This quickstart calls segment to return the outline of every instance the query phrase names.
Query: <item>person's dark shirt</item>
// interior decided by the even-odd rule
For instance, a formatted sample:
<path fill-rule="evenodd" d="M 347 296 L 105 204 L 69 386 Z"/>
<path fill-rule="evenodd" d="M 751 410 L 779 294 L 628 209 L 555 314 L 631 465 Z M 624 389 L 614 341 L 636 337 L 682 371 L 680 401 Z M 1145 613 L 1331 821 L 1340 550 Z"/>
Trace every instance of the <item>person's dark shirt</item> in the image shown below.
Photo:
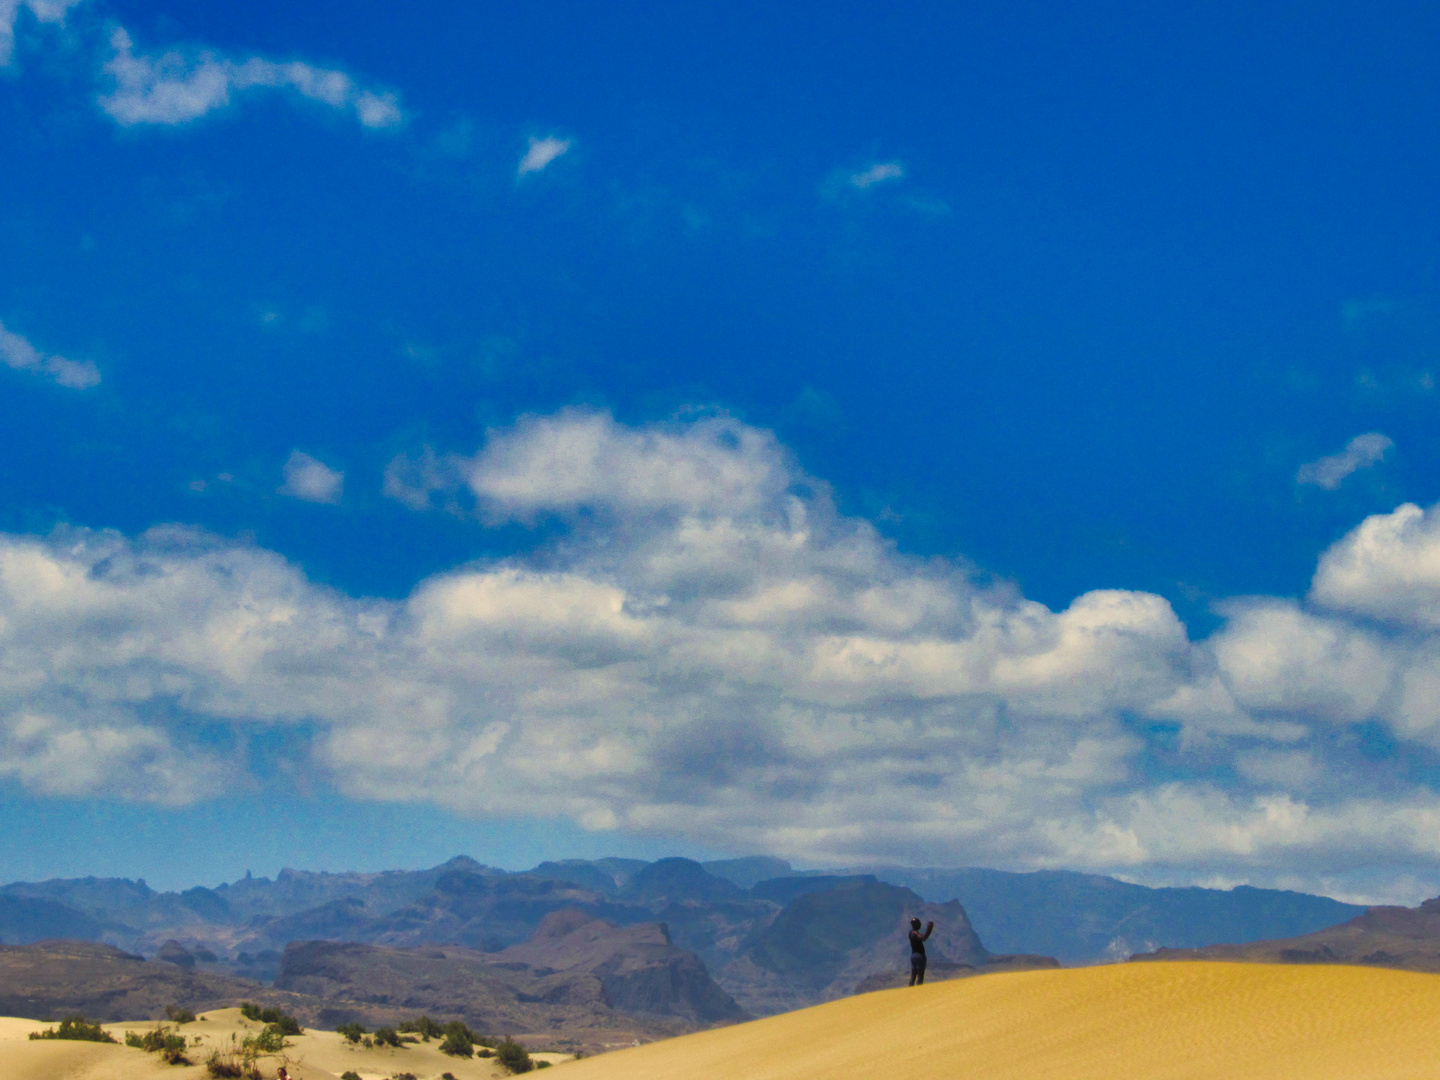
<path fill-rule="evenodd" d="M 912 953 L 917 954 L 923 957 L 926 953 L 924 942 L 926 936 L 919 931 L 912 929 L 909 933 L 909 937 Z"/>

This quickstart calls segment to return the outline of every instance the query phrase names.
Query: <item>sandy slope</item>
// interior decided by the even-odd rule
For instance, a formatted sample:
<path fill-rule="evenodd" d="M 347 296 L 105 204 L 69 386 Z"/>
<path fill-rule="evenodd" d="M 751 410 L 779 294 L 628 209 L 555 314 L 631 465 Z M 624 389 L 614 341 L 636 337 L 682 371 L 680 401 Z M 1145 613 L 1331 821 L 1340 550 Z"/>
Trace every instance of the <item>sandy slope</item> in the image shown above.
<path fill-rule="evenodd" d="M 869 994 L 733 1027 L 705 1032 L 563 1065 L 554 1080 L 667 1080 L 690 1077 L 706 1080 L 951 1080 L 971 1077 L 992 1080 L 1407 1080 L 1440 1077 L 1440 976 L 1360 967 L 1193 963 L 1115 965 L 1082 969 L 1001 974 Z"/>
<path fill-rule="evenodd" d="M 208 1012 L 205 1019 L 179 1029 L 192 1041 L 198 1036 L 203 1042 L 189 1053 L 195 1067 L 165 1066 L 155 1055 L 122 1045 L 28 1040 L 28 1033 L 50 1026 L 33 1020 L 0 1018 L 0 1080 L 190 1080 L 208 1075 L 200 1065 L 213 1047 L 228 1045 L 232 1035 L 252 1034 L 262 1026 L 242 1019 L 237 1008 Z M 347 1069 L 367 1080 L 381 1080 L 406 1071 L 428 1080 L 448 1071 L 459 1080 L 492 1080 L 509 1075 L 491 1060 L 454 1058 L 440 1054 L 435 1043 L 410 1045 L 405 1050 L 355 1048 L 334 1032 L 311 1031 L 294 1039 L 284 1053 L 290 1074 L 298 1080 L 334 1080 Z M 122 1042 L 126 1031 L 142 1032 L 156 1026 L 153 1022 L 107 1024 L 103 1026 Z M 261 1063 L 264 1077 L 271 1078 L 281 1059 Z M 564 1060 L 564 1054 L 536 1054 L 536 1059 Z M 548 1072 L 531 1075 L 560 1075 Z"/>

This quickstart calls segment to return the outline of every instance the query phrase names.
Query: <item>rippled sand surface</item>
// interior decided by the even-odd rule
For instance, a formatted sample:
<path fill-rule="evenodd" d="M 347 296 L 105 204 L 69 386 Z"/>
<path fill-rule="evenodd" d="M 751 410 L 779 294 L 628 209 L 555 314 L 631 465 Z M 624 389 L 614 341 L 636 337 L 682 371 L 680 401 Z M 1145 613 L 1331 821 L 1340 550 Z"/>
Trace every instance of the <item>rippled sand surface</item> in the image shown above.
<path fill-rule="evenodd" d="M 869 994 L 755 1022 L 692 1035 L 563 1065 L 555 1080 L 962 1080 L 1409 1080 L 1440 1077 L 1440 976 L 1370 968 L 1193 962 L 1128 964 L 1081 969 L 994 975 Z"/>

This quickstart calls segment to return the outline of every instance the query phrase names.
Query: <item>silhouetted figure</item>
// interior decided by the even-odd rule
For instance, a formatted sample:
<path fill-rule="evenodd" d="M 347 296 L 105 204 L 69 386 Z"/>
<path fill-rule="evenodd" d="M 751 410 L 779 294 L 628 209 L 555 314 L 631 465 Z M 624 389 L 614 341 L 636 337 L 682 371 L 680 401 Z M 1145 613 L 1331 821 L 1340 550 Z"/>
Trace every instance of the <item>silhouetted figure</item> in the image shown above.
<path fill-rule="evenodd" d="M 911 967 L 910 986 L 921 985 L 924 981 L 927 959 L 924 943 L 933 932 L 934 922 L 928 922 L 922 934 L 920 918 L 911 918 L 911 928 L 908 935 L 911 949 Z"/>

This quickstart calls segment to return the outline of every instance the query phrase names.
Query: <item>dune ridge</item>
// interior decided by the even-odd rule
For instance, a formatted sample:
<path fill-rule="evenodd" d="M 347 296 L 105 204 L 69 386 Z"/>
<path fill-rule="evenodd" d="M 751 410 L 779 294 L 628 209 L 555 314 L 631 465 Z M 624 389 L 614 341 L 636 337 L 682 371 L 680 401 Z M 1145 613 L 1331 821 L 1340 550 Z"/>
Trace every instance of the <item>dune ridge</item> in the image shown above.
<path fill-rule="evenodd" d="M 1010 973 L 872 993 L 735 1026 L 690 1035 L 565 1065 L 564 1080 L 657 1080 L 678 1076 L 743 1080 L 946 1080 L 971 1076 L 994 1080 L 1403 1080 L 1440 1075 L 1440 976 L 1392 970 L 1341 966 L 1227 964 L 1201 961 Z"/>

